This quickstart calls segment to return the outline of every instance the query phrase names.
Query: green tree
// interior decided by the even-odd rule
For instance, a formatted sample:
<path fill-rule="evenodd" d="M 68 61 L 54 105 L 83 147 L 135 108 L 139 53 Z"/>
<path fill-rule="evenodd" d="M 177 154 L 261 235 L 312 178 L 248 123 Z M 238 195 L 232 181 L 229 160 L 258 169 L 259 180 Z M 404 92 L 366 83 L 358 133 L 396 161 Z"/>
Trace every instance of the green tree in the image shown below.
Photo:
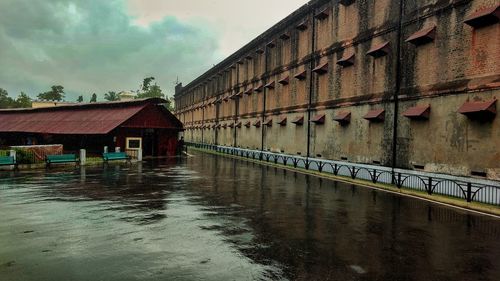
<path fill-rule="evenodd" d="M 7 108 L 12 108 L 14 105 L 14 100 L 10 97 L 8 96 L 8 92 L 4 89 L 0 88 L 0 108 L 4 109 Z"/>
<path fill-rule="evenodd" d="M 165 96 L 162 91 L 160 87 L 160 86 L 155 83 L 154 85 L 150 85 L 152 84 L 150 83 L 156 79 L 153 77 L 148 77 L 143 80 L 143 83 L 141 87 L 141 90 L 138 91 L 136 97 L 137 99 L 152 98 L 164 98 Z"/>
<path fill-rule="evenodd" d="M 97 102 L 97 97 L 96 93 L 93 93 L 91 99 L 90 100 L 91 104 L 93 102 Z"/>
<path fill-rule="evenodd" d="M 32 100 L 28 95 L 23 92 L 22 91 L 18 97 L 17 96 L 16 103 L 16 107 L 25 108 L 30 108 L 32 105 Z"/>
<path fill-rule="evenodd" d="M 64 91 L 64 87 L 60 85 L 56 85 L 52 86 L 50 91 L 42 93 L 41 93 L 37 96 L 40 100 L 51 101 L 60 101 L 64 99 L 65 95 Z"/>
<path fill-rule="evenodd" d="M 174 98 L 172 97 L 168 98 L 167 97 L 167 102 L 166 107 L 169 111 L 173 112 L 174 110 Z"/>
<path fill-rule="evenodd" d="M 77 100 L 78 103 L 82 103 L 84 100 L 82 95 L 80 95 Z"/>
<path fill-rule="evenodd" d="M 144 92 L 148 92 L 150 87 L 151 82 L 156 79 L 153 77 L 148 77 L 143 80 L 143 85 L 142 83 L 141 89 L 140 91 Z"/>
<path fill-rule="evenodd" d="M 119 97 L 116 92 L 112 91 L 110 91 L 104 95 L 104 99 L 106 99 L 108 101 L 118 101 L 119 99 Z"/>

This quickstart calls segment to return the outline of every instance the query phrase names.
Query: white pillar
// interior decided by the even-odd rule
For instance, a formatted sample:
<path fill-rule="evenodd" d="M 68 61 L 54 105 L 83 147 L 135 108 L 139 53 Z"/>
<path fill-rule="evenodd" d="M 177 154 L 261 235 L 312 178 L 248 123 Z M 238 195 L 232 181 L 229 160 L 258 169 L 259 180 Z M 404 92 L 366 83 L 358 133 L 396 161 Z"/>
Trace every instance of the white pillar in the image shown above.
<path fill-rule="evenodd" d="M 82 165 L 82 166 L 86 164 L 86 150 L 84 149 L 80 149 L 80 165 Z"/>
<path fill-rule="evenodd" d="M 120 147 L 115 147 L 115 152 L 120 152 L 121 148 L 120 150 Z"/>
<path fill-rule="evenodd" d="M 108 153 L 108 146 L 104 146 L 104 153 Z"/>
<path fill-rule="evenodd" d="M 86 181 L 86 167 L 84 165 L 80 165 L 80 181 L 81 183 L 85 183 Z"/>
<path fill-rule="evenodd" d="M 142 161 L 143 156 L 143 152 L 142 149 L 138 149 L 140 150 L 137 150 L 137 159 L 138 161 Z"/>
<path fill-rule="evenodd" d="M 16 158 L 16 151 L 14 150 L 10 150 L 10 154 L 9 155 L 10 157 L 14 157 L 14 160 L 18 160 Z"/>

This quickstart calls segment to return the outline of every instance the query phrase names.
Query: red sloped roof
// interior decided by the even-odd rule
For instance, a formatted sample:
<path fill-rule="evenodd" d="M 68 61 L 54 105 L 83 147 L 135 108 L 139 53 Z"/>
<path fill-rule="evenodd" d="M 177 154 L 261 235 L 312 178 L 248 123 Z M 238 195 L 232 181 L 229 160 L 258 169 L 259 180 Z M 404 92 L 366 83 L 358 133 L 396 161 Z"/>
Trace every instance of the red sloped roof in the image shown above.
<path fill-rule="evenodd" d="M 158 100 L 143 100 L 139 101 L 127 102 L 104 103 L 86 104 L 36 109 L 10 110 L 0 110 L 0 132 L 18 132 L 35 133 L 58 134 L 106 134 L 127 121 L 149 105 L 159 103 Z M 171 122 L 182 130 L 182 126 L 172 114 L 168 115 L 175 119 Z"/>

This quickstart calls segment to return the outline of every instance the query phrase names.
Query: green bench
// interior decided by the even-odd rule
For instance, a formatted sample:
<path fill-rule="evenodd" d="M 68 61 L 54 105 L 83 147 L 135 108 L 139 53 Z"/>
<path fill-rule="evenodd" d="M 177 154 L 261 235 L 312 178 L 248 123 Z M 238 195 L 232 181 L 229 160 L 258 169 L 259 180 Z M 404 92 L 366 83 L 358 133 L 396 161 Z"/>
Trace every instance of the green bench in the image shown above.
<path fill-rule="evenodd" d="M 0 166 L 15 166 L 13 167 L 17 170 L 18 169 L 18 165 L 14 157 L 10 156 L 0 156 Z"/>
<path fill-rule="evenodd" d="M 125 160 L 129 162 L 131 161 L 130 156 L 129 156 L 124 152 L 110 152 L 108 153 L 103 153 L 102 155 L 104 163 L 108 163 L 108 161 L 123 160 Z"/>
<path fill-rule="evenodd" d="M 79 161 L 76 155 L 77 154 L 62 154 L 60 155 L 46 155 L 46 167 L 50 167 L 51 164 L 55 164 L 70 163 L 75 162 L 78 166 L 79 162 Z"/>

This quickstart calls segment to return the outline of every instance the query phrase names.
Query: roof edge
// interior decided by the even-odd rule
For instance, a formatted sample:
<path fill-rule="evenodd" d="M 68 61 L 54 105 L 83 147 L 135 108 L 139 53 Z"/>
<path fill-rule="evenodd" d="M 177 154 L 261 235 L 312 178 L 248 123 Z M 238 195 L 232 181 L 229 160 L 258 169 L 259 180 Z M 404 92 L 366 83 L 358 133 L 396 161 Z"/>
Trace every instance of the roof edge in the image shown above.
<path fill-rule="evenodd" d="M 148 103 L 159 104 L 168 103 L 165 99 L 159 98 L 149 98 L 145 99 L 137 99 L 126 101 L 103 102 L 89 103 L 85 103 L 66 105 L 56 106 L 52 107 L 32 108 L 5 109 L 0 109 L 0 113 L 14 113 L 37 112 L 43 112 L 64 110 L 71 109 L 78 109 L 101 108 L 109 108 L 129 106 L 146 104 Z"/>

